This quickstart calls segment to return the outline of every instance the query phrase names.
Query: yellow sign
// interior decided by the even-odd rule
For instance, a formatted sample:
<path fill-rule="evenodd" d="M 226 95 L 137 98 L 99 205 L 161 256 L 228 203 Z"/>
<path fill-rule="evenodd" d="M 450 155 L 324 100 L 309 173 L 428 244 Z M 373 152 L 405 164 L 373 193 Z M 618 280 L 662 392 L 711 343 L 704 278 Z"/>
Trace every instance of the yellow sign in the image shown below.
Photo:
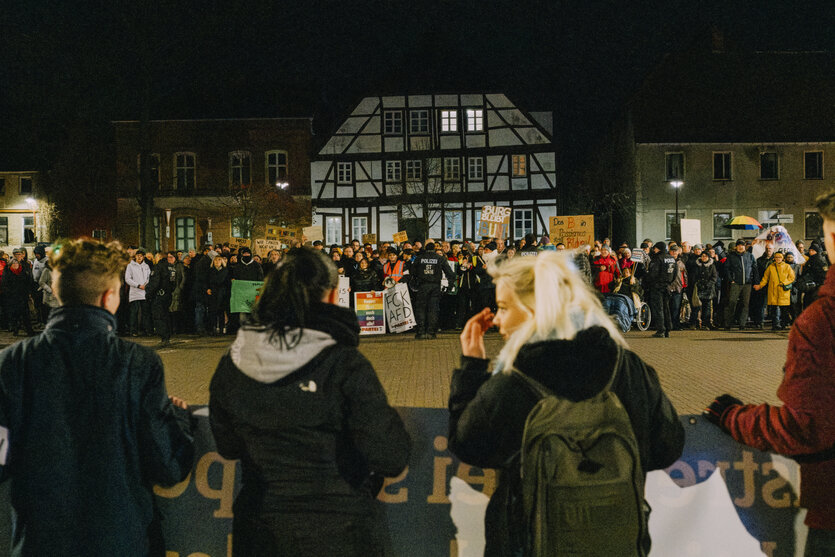
<path fill-rule="evenodd" d="M 478 231 L 478 235 L 482 237 L 499 238 L 504 238 L 509 227 L 512 208 L 508 207 L 492 206 L 483 206 L 481 212 L 481 217 Z"/>
<path fill-rule="evenodd" d="M 318 241 L 324 241 L 324 236 L 322 226 L 311 226 L 309 227 L 304 227 L 302 231 L 305 241 L 313 242 Z"/>
<path fill-rule="evenodd" d="M 407 242 L 408 240 L 408 235 L 407 231 L 402 231 L 395 233 L 393 236 L 393 241 L 396 243 L 400 243 Z"/>
<path fill-rule="evenodd" d="M 255 239 L 255 253 L 261 257 L 266 258 L 268 253 L 273 249 L 277 250 L 281 250 L 281 241 L 277 240 L 263 239 Z"/>
<path fill-rule="evenodd" d="M 594 215 L 574 215 L 572 216 L 558 216 L 549 218 L 549 233 L 551 242 L 554 244 L 561 242 L 565 245 L 567 249 L 574 249 L 584 244 L 593 244 L 594 238 Z"/>
<path fill-rule="evenodd" d="M 230 242 L 230 246 L 249 247 L 250 245 L 250 240 L 245 238 L 231 238 L 229 244 Z"/>
<path fill-rule="evenodd" d="M 363 234 L 362 237 L 362 243 L 365 244 L 371 244 L 373 245 L 377 243 L 377 235 L 375 234 Z"/>

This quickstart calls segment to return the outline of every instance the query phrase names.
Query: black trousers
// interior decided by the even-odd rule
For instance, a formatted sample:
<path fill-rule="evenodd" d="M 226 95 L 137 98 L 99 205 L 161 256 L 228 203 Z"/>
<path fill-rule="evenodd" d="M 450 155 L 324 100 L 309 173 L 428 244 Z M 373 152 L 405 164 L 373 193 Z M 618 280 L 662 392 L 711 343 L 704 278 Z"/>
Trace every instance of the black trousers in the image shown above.
<path fill-rule="evenodd" d="M 147 300 L 136 300 L 130 303 L 130 333 L 133 334 L 141 332 L 144 334 L 150 334 L 152 330 L 151 310 Z"/>
<path fill-rule="evenodd" d="M 415 316 L 417 323 L 416 334 L 431 334 L 436 332 L 439 318 L 441 290 L 439 284 L 421 284 L 418 288 L 416 295 Z"/>
<path fill-rule="evenodd" d="M 170 340 L 172 332 L 171 316 L 168 309 L 171 303 L 171 295 L 162 297 L 156 297 L 152 303 L 152 312 L 155 330 L 156 334 L 159 335 L 163 342 Z"/>
<path fill-rule="evenodd" d="M 670 310 L 670 292 L 665 289 L 653 289 L 649 291 L 649 301 L 652 318 L 652 322 L 656 331 L 663 332 L 669 332 L 672 328 L 672 320 Z"/>
<path fill-rule="evenodd" d="M 462 328 L 473 315 L 482 309 L 479 305 L 480 296 L 477 290 L 472 288 L 468 289 L 460 289 L 458 295 L 457 326 Z"/>

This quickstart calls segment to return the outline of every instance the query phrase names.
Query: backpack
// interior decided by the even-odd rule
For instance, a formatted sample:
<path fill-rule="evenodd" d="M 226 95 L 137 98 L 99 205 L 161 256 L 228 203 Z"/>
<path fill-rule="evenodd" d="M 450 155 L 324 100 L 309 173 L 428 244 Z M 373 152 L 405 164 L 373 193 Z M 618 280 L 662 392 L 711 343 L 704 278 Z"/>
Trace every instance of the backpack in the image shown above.
<path fill-rule="evenodd" d="M 628 414 L 617 396 L 611 389 L 622 362 L 622 349 L 618 347 L 615 368 L 609 381 L 602 391 L 591 398 L 577 402 L 558 397 L 534 379 L 518 371 L 513 370 L 542 397 L 528 415 L 524 429 L 520 463 L 524 513 L 527 530 L 527 556 L 593 556 L 644 557 L 644 538 L 648 537 L 647 522 L 648 508 L 644 499 L 644 478 L 637 443 Z"/>

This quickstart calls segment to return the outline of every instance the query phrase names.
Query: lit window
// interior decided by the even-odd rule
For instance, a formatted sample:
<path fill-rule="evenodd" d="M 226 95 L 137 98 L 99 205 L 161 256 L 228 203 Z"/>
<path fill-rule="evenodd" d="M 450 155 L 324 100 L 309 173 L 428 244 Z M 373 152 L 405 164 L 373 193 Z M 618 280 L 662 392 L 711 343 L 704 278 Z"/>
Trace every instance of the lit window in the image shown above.
<path fill-rule="evenodd" d="M 352 173 L 352 163 L 348 162 L 339 162 L 337 166 L 337 183 L 342 184 L 351 184 L 353 179 Z"/>
<path fill-rule="evenodd" d="M 368 234 L 368 217 L 352 217 L 351 221 L 352 227 L 352 238 L 361 239 L 363 235 Z"/>
<path fill-rule="evenodd" d="M 159 251 L 161 246 L 160 241 L 160 227 L 161 225 L 159 216 L 154 216 L 153 219 L 154 238 L 155 246 L 155 251 Z"/>
<path fill-rule="evenodd" d="M 27 194 L 31 194 L 33 190 L 32 185 L 32 177 L 20 177 L 19 181 L 20 187 L 20 194 L 23 195 Z"/>
<path fill-rule="evenodd" d="M 523 177 L 527 175 L 526 155 L 512 155 L 512 177 Z"/>
<path fill-rule="evenodd" d="M 0 217 L 0 244 L 4 245 L 8 245 L 8 217 Z"/>
<path fill-rule="evenodd" d="M 760 178 L 763 180 L 775 180 L 779 178 L 778 169 L 778 157 L 777 153 L 769 152 L 769 153 L 760 153 Z"/>
<path fill-rule="evenodd" d="M 406 162 L 406 180 L 422 180 L 422 170 L 421 161 L 417 160 L 410 160 Z"/>
<path fill-rule="evenodd" d="M 460 158 L 444 158 L 444 180 L 460 180 Z"/>
<path fill-rule="evenodd" d="M 483 180 L 483 159 L 478 157 L 472 157 L 468 159 L 468 179 L 473 180 Z"/>
<path fill-rule="evenodd" d="M 447 211 L 445 214 L 445 240 L 463 240 L 463 211 Z"/>
<path fill-rule="evenodd" d="M 470 132 L 483 131 L 483 109 L 469 109 L 466 111 L 467 119 L 467 131 Z"/>
<path fill-rule="evenodd" d="M 429 133 L 429 110 L 410 110 L 410 133 Z"/>
<path fill-rule="evenodd" d="M 732 180 L 731 165 L 732 157 L 730 152 L 713 153 L 713 180 Z"/>
<path fill-rule="evenodd" d="M 384 114 L 384 134 L 402 134 L 402 120 L 403 116 L 401 111 L 386 111 Z"/>
<path fill-rule="evenodd" d="M 195 238 L 195 219 L 190 217 L 181 217 L 176 219 L 176 249 L 184 251 L 195 249 L 196 245 Z"/>
<path fill-rule="evenodd" d="M 394 182 L 398 182 L 402 179 L 402 174 L 401 170 L 402 168 L 401 161 L 386 161 L 386 177 L 387 181 Z"/>
<path fill-rule="evenodd" d="M 190 190 L 195 188 L 196 170 L 196 159 L 194 153 L 175 153 L 175 175 L 176 177 L 175 188 L 179 190 Z"/>
<path fill-rule="evenodd" d="M 230 185 L 235 186 L 247 185 L 251 183 L 251 156 L 249 152 L 243 151 L 237 151 L 229 154 L 229 165 Z"/>
<path fill-rule="evenodd" d="M 24 217 L 23 219 L 23 243 L 28 244 L 35 243 L 36 239 L 34 225 L 34 216 Z"/>
<path fill-rule="evenodd" d="M 267 184 L 274 185 L 287 179 L 288 177 L 288 155 L 286 151 L 276 150 L 266 152 L 266 168 Z"/>
<path fill-rule="evenodd" d="M 732 238 L 732 230 L 725 227 L 725 226 L 732 218 L 732 214 L 729 212 L 713 212 L 713 238 L 717 239 L 724 238 Z"/>
<path fill-rule="evenodd" d="M 457 111 L 453 110 L 441 110 L 441 132 L 457 132 Z"/>
<path fill-rule="evenodd" d="M 529 233 L 533 233 L 533 209 L 515 209 L 513 212 L 514 239 L 520 239 Z"/>
<path fill-rule="evenodd" d="M 684 179 L 684 153 L 666 153 L 666 181 L 678 181 Z"/>
<path fill-rule="evenodd" d="M 107 237 L 107 231 L 104 229 L 95 229 L 93 230 L 92 231 L 91 238 L 96 239 L 102 241 L 106 241 Z"/>
<path fill-rule="evenodd" d="M 251 217 L 238 216 L 230 218 L 231 230 L 231 236 L 234 238 L 250 238 L 251 225 L 252 221 Z"/>
<path fill-rule="evenodd" d="M 804 175 L 805 179 L 823 179 L 823 151 L 804 152 L 804 166 L 805 170 Z"/>
<path fill-rule="evenodd" d="M 325 220 L 325 240 L 328 245 L 338 244 L 342 244 L 342 217 L 336 216 L 328 216 Z"/>

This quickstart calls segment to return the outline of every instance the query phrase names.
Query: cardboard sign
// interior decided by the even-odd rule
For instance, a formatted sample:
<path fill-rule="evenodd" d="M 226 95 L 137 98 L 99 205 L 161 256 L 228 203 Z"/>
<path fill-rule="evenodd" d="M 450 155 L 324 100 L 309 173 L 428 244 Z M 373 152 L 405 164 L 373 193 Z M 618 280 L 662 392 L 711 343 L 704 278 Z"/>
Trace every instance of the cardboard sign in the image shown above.
<path fill-rule="evenodd" d="M 282 246 L 281 241 L 277 240 L 263 239 L 255 239 L 255 253 L 261 257 L 266 258 L 268 253 L 273 249 L 280 250 Z"/>
<path fill-rule="evenodd" d="M 689 242 L 691 246 L 701 243 L 701 221 L 698 219 L 680 219 L 681 231 L 681 238 L 682 242 Z"/>
<path fill-rule="evenodd" d="M 409 293 L 408 287 L 402 283 L 398 283 L 384 291 L 384 304 L 386 320 L 388 324 L 389 331 L 393 333 L 399 333 L 408 331 L 416 326 L 412 304 Z"/>
<path fill-rule="evenodd" d="M 257 281 L 233 280 L 232 283 L 230 303 L 230 312 L 235 313 L 251 313 L 253 306 L 259 297 L 261 288 L 265 282 Z"/>
<path fill-rule="evenodd" d="M 358 292 L 354 293 L 355 309 L 359 323 L 361 335 L 376 334 L 385 334 L 385 328 L 384 291 L 374 291 L 372 292 Z"/>
<path fill-rule="evenodd" d="M 365 244 L 369 244 L 376 245 L 377 243 L 377 235 L 375 234 L 363 234 L 362 237 L 362 243 Z"/>
<path fill-rule="evenodd" d="M 512 209 L 510 207 L 488 206 L 483 206 L 481 212 L 481 220 L 479 221 L 478 236 L 494 238 L 504 238 L 509 227 Z"/>
<path fill-rule="evenodd" d="M 250 247 L 250 239 L 244 238 L 230 238 L 229 242 L 230 246 L 246 247 Z"/>
<path fill-rule="evenodd" d="M 319 241 L 324 241 L 324 235 L 322 226 L 311 226 L 302 228 L 302 234 L 306 241 L 312 242 Z"/>
<path fill-rule="evenodd" d="M 558 216 L 549 218 L 549 230 L 551 242 L 555 245 L 561 241 L 568 249 L 575 249 L 584 244 L 592 245 L 594 241 L 594 215 L 574 215 L 572 216 Z"/>
<path fill-rule="evenodd" d="M 408 240 L 408 235 L 407 231 L 402 231 L 395 233 L 393 236 L 393 241 L 396 243 L 400 243 L 407 242 Z"/>
<path fill-rule="evenodd" d="M 340 276 L 338 280 L 338 298 L 337 305 L 341 307 L 350 307 L 350 278 L 345 276 Z"/>

